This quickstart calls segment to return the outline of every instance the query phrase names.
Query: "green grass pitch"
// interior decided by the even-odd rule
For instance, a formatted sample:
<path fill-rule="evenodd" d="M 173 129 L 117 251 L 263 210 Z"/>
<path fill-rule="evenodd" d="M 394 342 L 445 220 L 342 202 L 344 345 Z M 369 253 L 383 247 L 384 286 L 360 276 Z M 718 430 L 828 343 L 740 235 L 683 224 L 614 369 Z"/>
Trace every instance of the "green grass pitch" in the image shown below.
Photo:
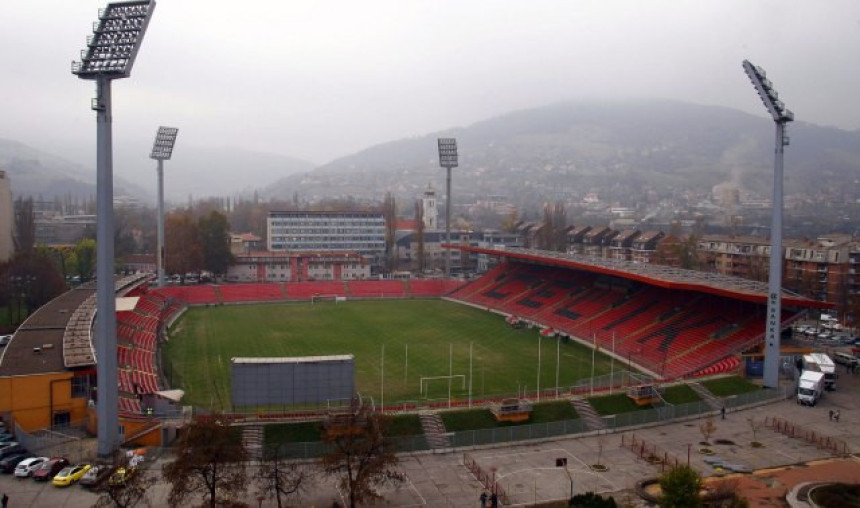
<path fill-rule="evenodd" d="M 355 356 L 356 388 L 364 396 L 371 396 L 378 405 L 382 396 L 382 372 L 384 367 L 384 398 L 386 406 L 405 401 L 447 400 L 448 380 L 432 381 L 423 396 L 419 387 L 421 377 L 446 376 L 449 372 L 449 347 L 453 348 L 453 373 L 465 376 L 465 390 L 459 378 L 452 382 L 452 398 L 459 401 L 468 399 L 470 347 L 472 343 L 472 395 L 474 399 L 502 395 L 513 396 L 523 388 L 533 393 L 537 383 L 539 335 L 537 329 L 513 329 L 501 316 L 467 306 L 441 300 L 392 300 L 223 306 L 191 308 L 173 327 L 163 353 L 168 374 L 174 386 L 186 390 L 185 403 L 222 410 L 230 410 L 230 358 L 235 357 L 281 357 L 346 354 Z M 568 387 L 591 376 L 592 351 L 574 342 L 561 342 L 559 350 L 559 386 Z M 541 342 L 540 387 L 546 389 L 556 386 L 556 339 L 543 338 Z M 610 358 L 599 353 L 595 355 L 594 375 L 610 373 Z M 627 367 L 616 360 L 614 368 L 618 371 Z"/>

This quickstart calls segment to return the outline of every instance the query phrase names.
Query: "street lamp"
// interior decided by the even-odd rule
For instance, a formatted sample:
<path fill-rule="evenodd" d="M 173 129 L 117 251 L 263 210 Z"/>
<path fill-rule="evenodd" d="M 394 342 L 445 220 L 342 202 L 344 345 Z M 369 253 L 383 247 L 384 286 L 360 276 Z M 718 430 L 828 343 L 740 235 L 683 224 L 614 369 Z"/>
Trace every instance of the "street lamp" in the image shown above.
<path fill-rule="evenodd" d="M 778 99 L 778 95 L 762 68 L 751 64 L 748 60 L 744 60 L 742 65 L 775 123 L 776 128 L 772 218 L 770 252 L 769 280 L 765 342 L 765 354 L 763 380 L 766 387 L 779 388 L 779 373 L 781 306 L 782 259 L 783 172 L 783 159 L 784 147 L 789 144 L 789 139 L 785 132 L 786 124 L 794 120 L 794 114 Z"/>
<path fill-rule="evenodd" d="M 115 297 L 113 268 L 114 258 L 112 151 L 112 124 L 111 81 L 129 76 L 155 5 L 155 0 L 143 0 L 130 2 L 110 3 L 99 11 L 98 21 L 93 24 L 93 35 L 87 38 L 87 48 L 81 52 L 81 61 L 72 62 L 72 73 L 83 79 L 94 80 L 96 84 L 96 96 L 90 105 L 97 114 L 97 303 L 96 344 L 98 402 L 97 406 L 98 426 L 98 454 L 103 457 L 109 457 L 119 445 Z"/>
<path fill-rule="evenodd" d="M 157 169 L 158 183 L 158 212 L 157 235 L 157 285 L 162 288 L 165 284 L 164 277 L 165 255 L 164 224 L 163 161 L 171 158 L 174 146 L 178 132 L 178 128 L 165 127 L 161 126 L 158 129 L 150 157 L 158 161 Z"/>
<path fill-rule="evenodd" d="M 451 240 L 450 235 L 451 190 L 451 169 L 458 166 L 458 155 L 456 138 L 438 138 L 438 147 L 440 166 L 446 168 L 447 172 L 446 185 L 446 243 L 450 245 Z M 451 274 L 451 254 L 450 247 L 445 257 L 445 273 L 448 278 Z"/>

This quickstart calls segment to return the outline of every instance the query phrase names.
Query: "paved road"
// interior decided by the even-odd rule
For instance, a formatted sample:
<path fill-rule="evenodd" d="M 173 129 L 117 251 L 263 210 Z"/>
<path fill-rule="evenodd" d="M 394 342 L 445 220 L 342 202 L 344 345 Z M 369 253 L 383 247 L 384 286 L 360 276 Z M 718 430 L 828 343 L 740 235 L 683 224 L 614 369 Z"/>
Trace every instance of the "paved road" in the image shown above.
<path fill-rule="evenodd" d="M 576 492 L 621 492 L 623 496 L 630 495 L 638 479 L 660 475 L 660 466 L 646 463 L 628 448 L 622 447 L 620 434 L 603 435 L 467 451 L 486 472 L 495 467 L 496 478 L 508 494 L 511 504 L 518 505 L 565 498 L 570 492 L 569 472 Z M 777 416 L 820 433 L 845 440 L 853 451 L 860 451 L 860 397 L 860 378 L 841 373 L 837 391 L 830 393 L 814 408 L 798 406 L 794 401 L 781 401 L 727 414 L 725 420 L 715 419 L 716 431 L 711 438 L 712 448 L 719 457 L 758 469 L 802 462 L 829 456 L 826 452 L 807 442 L 766 429 L 759 430 L 755 439 L 765 444 L 765 448 L 752 448 L 753 433 L 748 420 Z M 477 506 L 482 486 L 463 464 L 464 452 L 455 453 L 403 455 L 400 468 L 408 479 L 402 486 L 385 491 L 384 506 L 406 506 L 461 507 Z M 64 489 L 2 475 L 0 479 L 0 491 L 10 495 L 9 507 L 86 507 L 95 503 L 95 496 L 76 486 Z M 703 439 L 699 428 L 700 419 L 634 430 L 635 435 L 686 461 L 689 446 L 691 465 L 705 475 L 714 474 L 698 450 Z M 330 507 L 339 496 L 331 480 L 322 478 L 317 480 L 310 494 L 301 501 L 301 506 Z M 153 506 L 166 506 L 167 485 L 159 484 L 147 492 Z M 597 462 L 598 454 L 610 470 L 604 473 L 593 473 L 587 465 Z M 830 409 L 838 409 L 842 416 L 838 423 L 827 420 Z M 555 459 L 568 458 L 568 471 L 555 467 Z M 249 494 L 250 505 L 256 504 L 254 496 Z M 262 506 L 276 506 L 270 502 Z"/>

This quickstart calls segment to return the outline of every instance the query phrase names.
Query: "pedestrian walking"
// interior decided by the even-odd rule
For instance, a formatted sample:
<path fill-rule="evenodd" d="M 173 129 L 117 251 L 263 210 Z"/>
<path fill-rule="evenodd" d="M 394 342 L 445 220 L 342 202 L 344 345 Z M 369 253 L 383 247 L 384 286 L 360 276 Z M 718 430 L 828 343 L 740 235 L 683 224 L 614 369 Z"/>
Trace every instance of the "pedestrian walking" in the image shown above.
<path fill-rule="evenodd" d="M 490 496 L 490 503 L 491 508 L 497 508 L 498 506 L 498 498 L 495 492 Z"/>
<path fill-rule="evenodd" d="M 4 492 L 1 499 L 0 497 L 0 506 L 2 506 L 2 508 L 7 508 L 9 499 L 8 495 Z"/>
<path fill-rule="evenodd" d="M 829 410 L 829 420 L 832 421 L 833 421 L 834 413 L 833 409 Z"/>
<path fill-rule="evenodd" d="M 486 491 L 484 491 L 479 497 L 481 504 L 480 503 L 481 508 L 485 508 L 488 497 L 488 495 Z"/>
<path fill-rule="evenodd" d="M 838 410 L 836 410 L 833 415 L 833 420 L 838 423 L 839 421 L 840 415 L 840 411 Z"/>
<path fill-rule="evenodd" d="M 720 411 L 722 420 L 725 420 L 726 410 L 724 405 L 722 405 Z"/>

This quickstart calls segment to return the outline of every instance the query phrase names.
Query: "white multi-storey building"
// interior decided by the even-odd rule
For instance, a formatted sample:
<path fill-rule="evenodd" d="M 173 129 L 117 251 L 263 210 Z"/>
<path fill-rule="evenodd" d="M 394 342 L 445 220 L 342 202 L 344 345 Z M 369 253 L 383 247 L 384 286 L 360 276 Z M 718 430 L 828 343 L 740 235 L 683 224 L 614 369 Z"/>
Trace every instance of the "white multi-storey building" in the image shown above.
<path fill-rule="evenodd" d="M 383 214 L 378 212 L 274 211 L 269 213 L 267 221 L 267 249 L 273 252 L 357 252 L 368 259 L 381 260 L 385 251 L 385 222 Z"/>

